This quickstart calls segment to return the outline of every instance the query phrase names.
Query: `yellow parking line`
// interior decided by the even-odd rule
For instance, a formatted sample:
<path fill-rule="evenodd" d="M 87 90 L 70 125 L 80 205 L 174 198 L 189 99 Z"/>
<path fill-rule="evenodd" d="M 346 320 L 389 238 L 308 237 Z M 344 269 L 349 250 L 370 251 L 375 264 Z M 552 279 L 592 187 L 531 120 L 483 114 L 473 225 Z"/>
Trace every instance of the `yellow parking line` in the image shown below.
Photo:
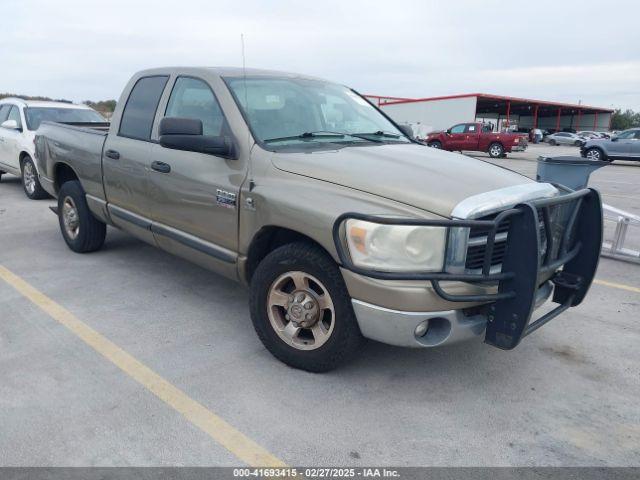
<path fill-rule="evenodd" d="M 0 278 L 28 299 L 120 369 L 207 434 L 239 459 L 251 466 L 286 466 L 283 462 L 218 416 L 190 397 L 132 356 L 80 320 L 74 315 L 0 264 Z"/>
<path fill-rule="evenodd" d="M 638 293 L 640 293 L 640 288 L 627 285 L 596 279 L 592 282 L 599 285 L 601 285 L 619 289 L 633 292 Z"/>

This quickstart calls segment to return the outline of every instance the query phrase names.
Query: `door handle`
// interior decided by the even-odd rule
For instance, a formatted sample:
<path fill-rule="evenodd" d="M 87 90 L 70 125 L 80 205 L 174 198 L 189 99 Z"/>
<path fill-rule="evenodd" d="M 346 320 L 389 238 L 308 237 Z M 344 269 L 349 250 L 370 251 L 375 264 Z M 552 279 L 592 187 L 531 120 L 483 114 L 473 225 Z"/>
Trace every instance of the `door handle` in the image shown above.
<path fill-rule="evenodd" d="M 117 151 L 110 149 L 105 152 L 105 156 L 112 159 L 117 160 L 120 158 L 120 153 Z"/>
<path fill-rule="evenodd" d="M 151 165 L 152 170 L 162 173 L 170 173 L 171 169 L 170 165 L 166 163 L 158 161 L 154 161 Z"/>

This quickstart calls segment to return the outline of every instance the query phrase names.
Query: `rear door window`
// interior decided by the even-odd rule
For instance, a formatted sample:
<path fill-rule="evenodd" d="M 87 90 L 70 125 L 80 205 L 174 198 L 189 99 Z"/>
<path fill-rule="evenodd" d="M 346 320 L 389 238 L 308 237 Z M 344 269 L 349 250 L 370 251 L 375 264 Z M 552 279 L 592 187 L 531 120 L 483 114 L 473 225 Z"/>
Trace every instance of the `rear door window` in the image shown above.
<path fill-rule="evenodd" d="M 157 107 L 168 79 L 168 76 L 155 76 L 151 77 L 143 77 L 137 81 L 130 94 L 124 109 L 120 123 L 119 136 L 142 140 L 149 141 L 151 137 L 151 132 Z"/>

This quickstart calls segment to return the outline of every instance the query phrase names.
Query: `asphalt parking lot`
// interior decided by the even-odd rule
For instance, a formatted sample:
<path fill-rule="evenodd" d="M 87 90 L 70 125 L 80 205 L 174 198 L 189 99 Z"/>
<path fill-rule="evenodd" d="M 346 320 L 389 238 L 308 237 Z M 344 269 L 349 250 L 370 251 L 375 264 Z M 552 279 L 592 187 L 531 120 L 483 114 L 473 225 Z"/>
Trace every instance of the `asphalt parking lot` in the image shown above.
<path fill-rule="evenodd" d="M 476 342 L 439 349 L 409 350 L 369 342 L 355 362 L 337 371 L 320 375 L 294 370 L 272 358 L 255 335 L 249 317 L 247 293 L 242 287 L 110 228 L 104 250 L 88 255 L 73 254 L 61 239 L 56 218 L 47 207 L 54 201 L 27 201 L 17 177 L 5 176 L 0 184 L 0 269 L 0 350 L 0 466 L 90 466 L 239 465 L 260 457 L 292 465 L 333 466 L 349 465 L 430 466 L 640 466 L 640 324 L 640 267 L 602 258 L 595 284 L 585 302 L 530 336 L 515 350 L 507 353 Z M 602 190 L 604 202 L 640 215 L 640 163 L 617 162 L 593 174 L 591 184 Z M 576 149 L 542 145 L 494 162 L 533 177 L 540 153 L 571 154 Z"/>

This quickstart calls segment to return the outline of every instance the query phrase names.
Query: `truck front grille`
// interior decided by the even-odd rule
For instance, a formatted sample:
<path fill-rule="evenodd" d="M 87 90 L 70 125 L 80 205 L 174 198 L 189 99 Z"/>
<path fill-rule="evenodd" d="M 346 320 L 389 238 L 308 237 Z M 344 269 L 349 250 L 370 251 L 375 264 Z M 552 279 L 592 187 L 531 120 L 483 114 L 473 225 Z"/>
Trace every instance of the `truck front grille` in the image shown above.
<path fill-rule="evenodd" d="M 474 227 L 469 229 L 469 235 L 465 265 L 465 269 L 469 272 L 477 272 L 482 269 L 486 251 L 488 235 L 490 229 L 485 227 Z M 501 266 L 506 251 L 508 240 L 508 231 L 511 223 L 508 218 L 499 225 L 497 230 L 492 254 L 490 264 L 492 270 L 499 270 Z M 538 209 L 538 214 L 540 225 L 539 230 L 540 234 L 541 256 L 542 258 L 546 252 L 546 236 L 542 210 Z M 479 220 L 494 220 L 497 214 L 492 215 L 479 218 Z"/>

